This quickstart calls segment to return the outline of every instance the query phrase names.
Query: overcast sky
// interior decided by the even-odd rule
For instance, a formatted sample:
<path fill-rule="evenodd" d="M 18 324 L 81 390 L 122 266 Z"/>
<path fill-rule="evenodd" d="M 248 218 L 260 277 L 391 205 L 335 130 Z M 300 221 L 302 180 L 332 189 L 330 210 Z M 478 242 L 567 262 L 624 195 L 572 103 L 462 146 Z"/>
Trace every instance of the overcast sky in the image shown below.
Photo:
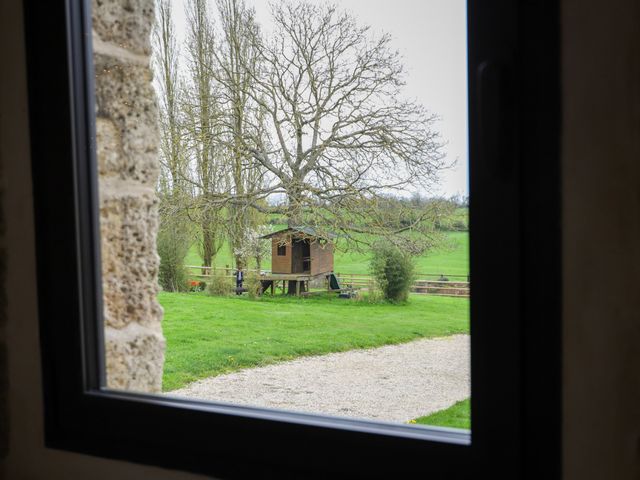
<path fill-rule="evenodd" d="M 451 160 L 457 159 L 456 167 L 443 173 L 441 185 L 437 193 L 448 196 L 456 194 L 468 195 L 467 89 L 466 56 L 466 0 L 332 0 L 337 4 L 351 12 L 364 24 L 370 25 L 374 31 L 391 33 L 394 47 L 403 55 L 407 74 L 406 96 L 417 100 L 442 118 L 436 126 L 447 143 L 446 150 L 447 158 Z M 248 5 L 255 7 L 258 21 L 269 30 L 269 2 L 265 0 L 247 0 Z M 184 0 L 174 0 L 174 18 L 178 35 L 182 37 L 185 30 Z"/>

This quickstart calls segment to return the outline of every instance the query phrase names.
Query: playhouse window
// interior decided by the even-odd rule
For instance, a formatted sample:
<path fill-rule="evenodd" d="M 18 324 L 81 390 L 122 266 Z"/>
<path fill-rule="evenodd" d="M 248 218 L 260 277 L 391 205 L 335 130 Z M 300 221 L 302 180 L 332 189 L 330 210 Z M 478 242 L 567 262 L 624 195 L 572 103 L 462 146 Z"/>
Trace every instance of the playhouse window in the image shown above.
<path fill-rule="evenodd" d="M 277 256 L 286 256 L 286 245 L 278 245 L 277 248 Z"/>

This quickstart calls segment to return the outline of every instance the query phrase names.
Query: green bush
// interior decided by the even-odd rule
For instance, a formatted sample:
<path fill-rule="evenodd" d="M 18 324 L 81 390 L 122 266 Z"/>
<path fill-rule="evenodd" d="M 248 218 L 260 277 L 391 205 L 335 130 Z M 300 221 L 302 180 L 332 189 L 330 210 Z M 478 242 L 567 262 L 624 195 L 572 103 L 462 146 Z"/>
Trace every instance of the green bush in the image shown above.
<path fill-rule="evenodd" d="M 456 219 L 452 222 L 451 229 L 453 231 L 468 231 L 468 222 L 464 219 Z"/>
<path fill-rule="evenodd" d="M 208 279 L 207 289 L 207 293 L 212 296 L 226 296 L 230 295 L 234 292 L 235 286 L 233 282 L 233 278 L 227 275 L 222 271 L 213 271 L 212 275 Z"/>
<path fill-rule="evenodd" d="M 159 273 L 159 282 L 163 290 L 168 291 L 186 291 L 189 289 L 188 280 L 188 273 L 185 267 L 184 261 L 191 244 L 190 232 L 183 222 L 164 219 L 161 223 L 157 238 L 157 252 L 160 258 Z"/>
<path fill-rule="evenodd" d="M 384 302 L 385 300 L 383 292 L 377 287 L 368 287 L 368 290 L 366 292 L 362 290 L 358 291 L 356 296 L 352 298 L 353 301 L 358 303 L 373 304 L 379 304 Z"/>
<path fill-rule="evenodd" d="M 385 299 L 394 302 L 406 301 L 414 280 L 414 263 L 411 256 L 392 245 L 386 244 L 379 244 L 374 246 L 373 251 L 373 256 L 371 262 L 371 271 Z"/>

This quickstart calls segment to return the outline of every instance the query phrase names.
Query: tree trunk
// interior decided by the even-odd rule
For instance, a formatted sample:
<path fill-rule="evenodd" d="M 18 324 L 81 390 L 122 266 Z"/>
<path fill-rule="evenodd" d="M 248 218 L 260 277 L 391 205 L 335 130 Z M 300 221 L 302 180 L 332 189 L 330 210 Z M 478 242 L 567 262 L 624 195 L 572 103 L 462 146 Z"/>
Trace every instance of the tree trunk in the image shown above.
<path fill-rule="evenodd" d="M 287 226 L 290 227 L 299 226 L 303 225 L 303 214 L 302 210 L 303 200 L 302 190 L 296 182 L 287 189 L 287 197 L 288 201 L 287 210 Z"/>
<path fill-rule="evenodd" d="M 244 262 L 243 258 L 239 255 L 235 255 L 235 259 L 236 269 L 245 268 Z"/>
<path fill-rule="evenodd" d="M 202 267 L 212 267 L 213 263 L 213 259 L 215 256 L 215 235 L 212 231 L 211 224 L 207 221 L 202 222 Z M 205 274 L 210 274 L 209 268 L 203 268 L 202 273 Z"/>

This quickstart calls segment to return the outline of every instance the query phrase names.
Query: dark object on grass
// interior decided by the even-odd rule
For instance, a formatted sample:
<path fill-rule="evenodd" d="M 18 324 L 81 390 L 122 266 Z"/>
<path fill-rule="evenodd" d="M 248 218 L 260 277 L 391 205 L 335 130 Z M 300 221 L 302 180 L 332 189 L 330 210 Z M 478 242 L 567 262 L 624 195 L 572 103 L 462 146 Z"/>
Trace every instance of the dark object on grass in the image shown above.
<path fill-rule="evenodd" d="M 273 280 L 262 280 L 261 283 L 261 291 L 263 292 L 267 291 L 267 289 L 271 288 L 272 294 L 274 293 L 274 284 Z"/>
<path fill-rule="evenodd" d="M 354 289 L 352 285 L 341 285 L 341 284 L 337 276 L 333 273 L 332 273 L 326 277 L 328 278 L 330 291 L 338 292 L 339 298 L 351 298 L 355 297 L 357 293 Z"/>
<path fill-rule="evenodd" d="M 329 285 L 331 290 L 341 290 L 341 287 L 339 281 L 337 277 L 334 273 L 331 273 L 328 277 L 329 281 Z"/>
<path fill-rule="evenodd" d="M 349 299 L 353 298 L 357 296 L 357 292 L 353 290 L 349 290 L 347 291 L 343 291 L 338 294 L 338 298 Z"/>

